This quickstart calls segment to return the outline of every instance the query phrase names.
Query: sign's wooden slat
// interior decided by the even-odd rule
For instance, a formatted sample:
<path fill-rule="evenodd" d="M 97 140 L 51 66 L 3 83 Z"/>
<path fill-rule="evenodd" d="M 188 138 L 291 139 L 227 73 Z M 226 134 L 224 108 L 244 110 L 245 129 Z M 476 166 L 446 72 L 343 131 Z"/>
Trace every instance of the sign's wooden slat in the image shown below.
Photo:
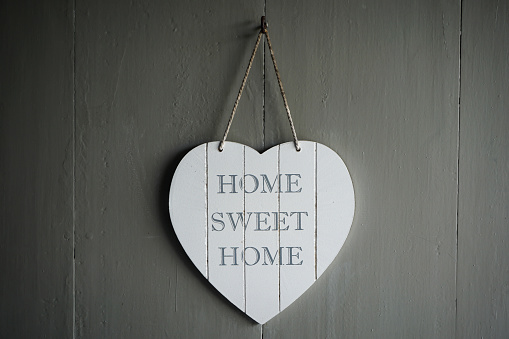
<path fill-rule="evenodd" d="M 315 147 L 315 143 L 303 141 L 301 145 L 301 151 L 297 152 L 292 142 L 280 145 L 280 181 L 281 187 L 280 194 L 280 219 L 285 221 L 280 224 L 280 253 L 282 260 L 280 267 L 280 310 L 284 309 L 299 297 L 315 280 Z"/>
<path fill-rule="evenodd" d="M 208 240 L 208 251 L 209 281 L 229 300 L 240 309 L 245 311 L 244 280 L 244 267 L 241 256 L 243 251 L 244 237 L 244 196 L 240 181 L 244 175 L 244 147 L 238 145 L 227 147 L 220 153 L 216 143 L 209 143 L 208 152 L 208 209 L 209 213 Z"/>
<path fill-rule="evenodd" d="M 206 175 L 206 143 L 196 147 L 185 156 L 186 161 L 181 162 L 177 168 L 173 177 L 169 200 L 171 220 L 176 234 L 182 244 L 188 256 L 203 275 L 207 278 L 207 255 L 206 251 L 207 243 L 206 235 L 207 231 L 207 216 Z M 183 177 L 190 177 L 194 180 L 178 180 Z M 183 195 L 182 192 L 193 192 L 190 194 Z M 175 227 L 182 224 L 187 227 Z M 184 246 L 189 243 L 192 246 Z"/>
<path fill-rule="evenodd" d="M 338 248 L 341 248 L 348 234 L 353 219 L 355 202 L 352 182 L 346 166 L 340 157 L 333 151 L 329 148 L 321 144 L 317 144 L 317 250 L 317 276 L 319 277 L 325 270 L 336 256 L 338 252 Z"/>
<path fill-rule="evenodd" d="M 279 312 L 279 261 L 278 251 L 279 247 L 277 225 L 278 213 L 278 186 L 277 182 L 278 178 L 278 148 L 273 148 L 262 154 L 248 147 L 245 147 L 245 177 L 244 184 L 246 215 L 246 221 L 249 220 L 245 233 L 245 246 L 244 259 L 246 279 L 246 313 L 260 323 L 265 323 Z"/>

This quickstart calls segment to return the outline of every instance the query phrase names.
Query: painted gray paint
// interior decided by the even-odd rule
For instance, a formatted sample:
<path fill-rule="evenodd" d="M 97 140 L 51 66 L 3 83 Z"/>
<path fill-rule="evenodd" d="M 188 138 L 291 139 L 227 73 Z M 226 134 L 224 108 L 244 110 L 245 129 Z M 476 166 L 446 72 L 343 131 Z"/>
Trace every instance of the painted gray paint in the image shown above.
<path fill-rule="evenodd" d="M 509 131 L 509 49 L 508 45 L 509 29 L 509 1 L 482 3 L 469 0 L 464 2 L 463 17 L 463 35 L 470 39 L 462 39 L 461 102 L 460 131 L 458 235 L 457 294 L 458 301 L 457 322 L 457 336 L 462 337 L 507 338 L 509 334 Z"/>
<path fill-rule="evenodd" d="M 507 224 L 509 205 L 509 120 L 507 115 L 509 7 L 507 2 L 445 1 L 307 1 L 182 2 L 156 1 L 108 2 L 96 0 L 48 1 L 4 1 L 0 6 L 0 187 L 1 337 L 155 338 L 166 337 L 318 338 L 505 337 L 509 334 L 509 236 Z M 299 137 L 328 145 L 342 156 L 351 171 L 357 198 L 354 225 L 342 251 L 324 275 L 293 305 L 262 327 L 235 309 L 194 268 L 175 237 L 167 214 L 167 192 L 177 162 L 194 146 L 221 137 L 256 36 L 259 18 L 264 12 Z M 292 139 L 267 50 L 263 47 L 258 53 L 229 138 L 261 150 Z"/>
<path fill-rule="evenodd" d="M 38 1 L 2 1 L 0 5 L 0 206 L 0 338 L 12 338 L 65 337 L 73 332 L 73 169 L 73 112 L 72 47 L 73 41 L 72 8 L 65 2 L 53 3 Z"/>

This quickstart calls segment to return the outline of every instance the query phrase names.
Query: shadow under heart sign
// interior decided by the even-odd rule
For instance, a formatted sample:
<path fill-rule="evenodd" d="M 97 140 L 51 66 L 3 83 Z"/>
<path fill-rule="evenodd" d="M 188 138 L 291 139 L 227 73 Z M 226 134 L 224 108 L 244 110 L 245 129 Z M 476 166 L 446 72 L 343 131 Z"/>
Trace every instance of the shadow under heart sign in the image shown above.
<path fill-rule="evenodd" d="M 297 152 L 292 141 L 276 146 L 261 154 L 249 147 L 228 141 L 221 153 L 218 149 L 219 142 L 212 142 L 198 146 L 186 154 L 176 169 L 171 185 L 169 199 L 170 216 L 176 235 L 193 263 L 215 288 L 237 307 L 257 322 L 263 324 L 287 307 L 306 291 L 331 263 L 341 248 L 349 232 L 354 214 L 354 191 L 349 173 L 342 159 L 328 147 L 314 142 L 300 141 L 301 150 Z"/>

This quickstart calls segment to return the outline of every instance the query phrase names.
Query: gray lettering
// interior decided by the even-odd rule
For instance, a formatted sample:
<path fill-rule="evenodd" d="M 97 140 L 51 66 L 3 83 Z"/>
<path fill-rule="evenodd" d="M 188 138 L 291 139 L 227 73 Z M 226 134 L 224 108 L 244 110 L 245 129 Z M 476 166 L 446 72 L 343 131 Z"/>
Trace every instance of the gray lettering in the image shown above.
<path fill-rule="evenodd" d="M 296 254 L 292 253 L 293 248 L 294 249 L 300 249 L 298 250 L 302 251 L 302 248 L 300 247 L 287 247 L 288 249 L 289 258 L 289 262 L 288 265 L 302 265 L 303 261 L 302 259 L 299 263 L 293 263 L 293 257 L 296 257 L 298 260 L 299 258 L 299 252 L 295 253 Z"/>
<path fill-rule="evenodd" d="M 224 190 L 224 186 L 227 185 L 231 185 L 231 193 L 237 193 L 235 189 L 235 181 L 236 175 L 231 175 L 230 174 L 231 182 L 224 182 L 224 175 L 217 175 L 219 178 L 219 192 L 217 193 L 225 193 Z"/>
<path fill-rule="evenodd" d="M 295 176 L 301 179 L 301 175 L 299 174 L 286 174 L 287 178 L 287 189 L 286 193 L 298 193 L 302 191 L 302 188 L 298 188 L 300 189 L 296 191 L 292 191 L 292 185 L 294 185 L 299 186 L 297 178 L 295 181 L 290 181 L 293 179 L 290 177 Z"/>
<path fill-rule="evenodd" d="M 229 257 L 233 258 L 233 262 L 232 266 L 234 266 L 238 265 L 237 260 L 237 251 L 238 247 L 231 247 L 233 250 L 233 254 L 231 255 L 225 255 L 225 251 L 223 251 L 227 248 L 223 247 L 219 247 L 219 248 L 221 251 L 221 262 L 220 266 L 225 266 L 225 257 Z"/>
<path fill-rule="evenodd" d="M 279 183 L 279 192 L 281 191 L 280 187 L 280 181 L 281 174 L 277 175 L 276 176 L 272 184 L 272 186 L 266 174 L 261 174 L 262 179 L 263 177 L 262 185 L 262 189 L 261 193 L 267 193 L 267 191 L 265 189 L 265 185 L 266 183 L 270 193 L 271 192 L 272 194 L 272 191 L 276 185 L 276 181 L 277 182 Z M 277 193 L 277 191 L 274 192 Z"/>
<path fill-rule="evenodd" d="M 246 247 L 244 251 L 244 260 L 245 264 L 249 266 L 253 266 L 253 265 L 257 264 L 260 259 L 260 254 L 258 250 L 256 248 L 252 247 Z M 247 250 L 250 249 L 254 250 L 255 256 L 255 260 L 253 263 L 249 264 L 247 261 Z"/>
<path fill-rule="evenodd" d="M 270 213 L 268 212 L 252 212 L 256 214 L 256 226 L 255 231 L 267 231 L 271 229 L 271 227 L 269 224 L 268 228 L 264 229 L 261 229 L 261 225 L 262 221 L 266 226 L 267 224 L 267 217 L 266 217 L 262 220 L 260 217 L 261 213 L 262 214 L 269 216 L 270 216 Z"/>
<path fill-rule="evenodd" d="M 212 224 L 212 231 L 222 231 L 224 229 L 225 225 L 223 221 L 214 217 L 214 215 L 219 215 L 222 219 L 223 217 L 223 213 L 216 212 L 214 213 L 213 213 L 211 217 L 213 222 L 219 223 L 219 224 L 223 226 L 219 229 L 216 228 L 214 224 Z"/>
<path fill-rule="evenodd" d="M 258 188 L 259 186 L 259 182 L 255 175 L 249 174 L 247 174 L 243 177 L 245 177 L 244 182 L 244 192 L 248 194 L 255 192 Z M 247 182 L 246 177 L 248 176 L 252 178 L 253 178 L 254 186 L 253 190 L 249 192 L 245 189 L 247 189 Z"/>
<path fill-rule="evenodd" d="M 271 266 L 272 265 L 273 265 L 277 255 L 278 255 L 278 250 L 276 250 L 276 252 L 273 257 L 272 257 L 268 248 L 266 247 L 262 247 L 264 251 L 264 263 L 261 265 L 268 265 L 266 260 L 268 256 L 268 258 Z M 277 266 L 277 261 L 276 264 Z M 281 258 L 280 259 L 281 261 Z"/>
<path fill-rule="evenodd" d="M 302 220 L 301 215 L 304 214 L 307 216 L 308 216 L 308 212 L 291 212 L 290 215 L 291 217 L 293 214 L 297 214 L 297 225 L 296 230 L 303 230 L 302 227 Z"/>
<path fill-rule="evenodd" d="M 248 212 L 248 217 L 245 223 L 244 222 L 244 216 L 243 212 L 236 212 L 237 214 L 237 220 L 235 221 L 234 222 L 233 215 L 235 213 L 231 212 L 226 212 L 227 215 L 231 224 L 233 232 L 234 231 L 236 231 L 236 229 L 239 224 L 239 223 L 244 225 L 244 229 L 246 229 L 248 224 L 249 224 L 250 218 L 253 213 L 254 212 Z"/>

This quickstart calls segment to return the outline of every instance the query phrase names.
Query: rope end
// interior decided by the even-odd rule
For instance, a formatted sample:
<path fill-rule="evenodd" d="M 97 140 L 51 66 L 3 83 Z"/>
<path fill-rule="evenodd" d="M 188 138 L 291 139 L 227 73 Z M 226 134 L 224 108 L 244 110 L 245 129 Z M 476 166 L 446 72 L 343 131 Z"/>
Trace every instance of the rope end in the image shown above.
<path fill-rule="evenodd" d="M 225 144 L 224 140 L 222 141 L 221 141 L 218 148 L 219 152 L 222 152 L 224 148 L 224 142 Z"/>
<path fill-rule="evenodd" d="M 300 145 L 298 141 L 293 142 L 295 143 L 296 151 L 299 152 L 301 151 L 301 149 Z"/>

